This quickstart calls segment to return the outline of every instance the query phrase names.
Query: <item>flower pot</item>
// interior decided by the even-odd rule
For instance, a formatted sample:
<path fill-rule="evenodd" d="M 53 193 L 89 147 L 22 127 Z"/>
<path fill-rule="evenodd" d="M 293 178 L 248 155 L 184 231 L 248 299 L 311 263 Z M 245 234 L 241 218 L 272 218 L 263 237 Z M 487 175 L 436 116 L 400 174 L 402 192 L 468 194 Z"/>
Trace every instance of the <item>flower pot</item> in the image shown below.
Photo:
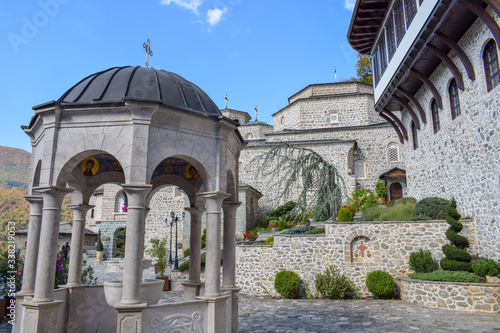
<path fill-rule="evenodd" d="M 158 303 L 162 295 L 161 292 L 165 282 L 163 280 L 155 279 L 145 279 L 141 284 L 140 288 L 140 292 L 141 300 L 145 300 L 147 303 L 147 305 L 153 305 Z M 122 297 L 122 291 L 123 281 L 107 281 L 103 283 L 104 287 L 104 291 L 106 300 L 108 304 L 113 307 L 115 304 L 120 302 Z"/>
<path fill-rule="evenodd" d="M 161 277 L 156 277 L 156 279 L 161 280 L 165 281 L 164 282 L 163 289 L 163 291 L 168 291 L 169 289 L 169 278 L 168 276 L 165 276 Z"/>
<path fill-rule="evenodd" d="M 278 230 L 278 228 L 276 227 L 274 227 L 272 228 L 271 229 L 272 232 L 277 232 Z"/>
<path fill-rule="evenodd" d="M 96 251 L 97 262 L 98 261 L 102 261 L 104 255 L 104 251 Z"/>

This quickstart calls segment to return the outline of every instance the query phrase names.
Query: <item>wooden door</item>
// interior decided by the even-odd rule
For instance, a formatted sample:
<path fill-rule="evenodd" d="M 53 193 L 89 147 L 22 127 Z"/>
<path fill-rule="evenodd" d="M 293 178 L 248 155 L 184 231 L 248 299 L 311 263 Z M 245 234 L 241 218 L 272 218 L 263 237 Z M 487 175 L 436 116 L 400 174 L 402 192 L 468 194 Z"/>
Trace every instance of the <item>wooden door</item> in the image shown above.
<path fill-rule="evenodd" d="M 403 194 L 402 187 L 400 183 L 392 183 L 390 186 L 390 199 L 394 201 L 395 200 L 397 200 L 403 197 Z"/>

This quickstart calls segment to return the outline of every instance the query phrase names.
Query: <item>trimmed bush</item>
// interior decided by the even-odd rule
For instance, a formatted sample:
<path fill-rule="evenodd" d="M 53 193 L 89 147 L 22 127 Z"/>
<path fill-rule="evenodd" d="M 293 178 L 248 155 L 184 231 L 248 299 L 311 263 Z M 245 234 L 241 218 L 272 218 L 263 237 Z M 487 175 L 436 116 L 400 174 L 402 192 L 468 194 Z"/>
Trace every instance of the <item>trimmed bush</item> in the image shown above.
<path fill-rule="evenodd" d="M 442 247 L 443 252 L 446 257 L 442 259 L 440 263 L 442 268 L 445 270 L 458 271 L 471 271 L 471 255 L 467 252 L 466 248 L 469 247 L 469 241 L 464 237 L 458 234 L 463 229 L 463 225 L 459 221 L 461 216 L 456 209 L 456 203 L 455 199 L 452 199 L 451 203 L 446 209 L 447 215 L 446 220 L 450 226 L 446 232 L 446 236 L 452 244 L 447 244 Z"/>
<path fill-rule="evenodd" d="M 482 278 L 476 275 L 470 273 L 466 271 L 455 271 L 437 270 L 430 273 L 417 273 L 409 274 L 409 277 L 415 279 L 433 281 L 463 282 L 468 283 L 481 282 Z"/>
<path fill-rule="evenodd" d="M 424 219 L 443 219 L 447 216 L 446 207 L 450 205 L 450 201 L 441 198 L 435 197 L 430 197 L 420 200 L 415 206 L 414 214 L 418 217 Z"/>
<path fill-rule="evenodd" d="M 190 248 L 186 248 L 188 249 L 184 250 L 183 255 L 184 253 L 184 257 L 186 257 L 190 255 Z"/>
<path fill-rule="evenodd" d="M 315 286 L 317 291 L 324 297 L 331 299 L 345 299 L 349 298 L 350 294 L 353 290 L 348 279 L 345 275 L 341 274 L 335 266 L 331 266 L 326 268 L 325 272 L 317 275 L 315 279 Z"/>
<path fill-rule="evenodd" d="M 316 228 L 307 232 L 305 233 L 308 234 L 325 234 L 325 228 Z"/>
<path fill-rule="evenodd" d="M 98 232 L 98 236 L 95 248 L 96 251 L 103 251 L 104 249 L 101 239 L 101 234 L 100 229 Z"/>
<path fill-rule="evenodd" d="M 472 270 L 476 275 L 481 277 L 484 278 L 488 275 L 489 276 L 495 276 L 500 274 L 500 264 L 491 259 L 484 258 L 480 258 L 476 263 L 472 264 Z"/>
<path fill-rule="evenodd" d="M 280 295 L 286 299 L 292 299 L 297 298 L 300 290 L 300 281 L 299 277 L 296 273 L 292 271 L 285 270 L 278 273 L 275 278 L 274 285 L 275 289 Z"/>
<path fill-rule="evenodd" d="M 429 273 L 438 269 L 439 265 L 432 257 L 431 251 L 425 251 L 421 248 L 418 252 L 414 252 L 410 254 L 409 260 L 409 264 L 410 268 L 419 273 Z"/>
<path fill-rule="evenodd" d="M 286 221 L 284 219 L 280 219 L 279 221 L 278 219 L 278 231 L 282 231 L 282 230 L 286 229 Z"/>
<path fill-rule="evenodd" d="M 393 278 L 389 273 L 382 271 L 373 271 L 367 275 L 366 282 L 366 286 L 369 291 L 374 294 L 376 298 L 384 299 L 391 298 L 394 292 L 395 282 Z"/>
<path fill-rule="evenodd" d="M 265 244 L 268 245 L 274 245 L 274 236 L 271 236 L 267 238 Z"/>
<path fill-rule="evenodd" d="M 339 211 L 337 220 L 340 222 L 348 222 L 353 221 L 353 217 L 354 215 L 352 211 L 350 209 L 346 208 L 341 208 Z"/>
<path fill-rule="evenodd" d="M 294 235 L 303 235 L 312 230 L 316 228 L 315 227 L 308 225 L 298 225 L 289 230 L 289 234 Z"/>

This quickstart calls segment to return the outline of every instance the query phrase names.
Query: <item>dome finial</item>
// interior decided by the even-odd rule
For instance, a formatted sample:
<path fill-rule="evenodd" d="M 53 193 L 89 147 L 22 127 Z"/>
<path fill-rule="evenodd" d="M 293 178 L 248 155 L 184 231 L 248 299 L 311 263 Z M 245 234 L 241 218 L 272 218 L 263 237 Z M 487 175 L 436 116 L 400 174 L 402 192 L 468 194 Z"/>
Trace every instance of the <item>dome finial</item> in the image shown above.
<path fill-rule="evenodd" d="M 145 64 L 146 66 L 147 69 L 149 65 L 148 59 L 149 61 L 149 56 L 153 56 L 153 53 L 151 49 L 150 48 L 150 41 L 148 38 L 146 43 L 143 43 L 143 47 L 145 48 L 147 57 L 146 58 L 146 62 Z"/>
<path fill-rule="evenodd" d="M 255 121 L 258 121 L 257 116 L 258 111 L 257 106 L 256 104 L 255 107 Z"/>
<path fill-rule="evenodd" d="M 228 97 L 226 93 L 225 98 L 225 109 L 227 109 L 228 103 Z"/>

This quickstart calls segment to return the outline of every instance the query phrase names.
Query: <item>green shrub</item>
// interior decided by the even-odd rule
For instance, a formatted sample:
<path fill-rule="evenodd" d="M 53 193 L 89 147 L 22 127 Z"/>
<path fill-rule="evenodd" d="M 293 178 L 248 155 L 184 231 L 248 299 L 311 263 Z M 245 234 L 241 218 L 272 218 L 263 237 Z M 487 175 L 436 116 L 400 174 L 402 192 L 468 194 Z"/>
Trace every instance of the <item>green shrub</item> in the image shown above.
<path fill-rule="evenodd" d="M 315 229 L 315 227 L 308 225 L 299 225 L 289 230 L 289 234 L 294 235 L 301 235 L 305 234 L 310 231 L 314 229 Z"/>
<path fill-rule="evenodd" d="M 341 208 L 339 211 L 337 219 L 340 222 L 348 222 L 353 221 L 354 214 L 353 213 L 350 209 L 346 208 Z"/>
<path fill-rule="evenodd" d="M 369 291 L 374 294 L 376 298 L 386 299 L 392 297 L 394 292 L 395 282 L 393 278 L 389 273 L 382 271 L 373 271 L 367 275 L 366 282 L 366 286 Z"/>
<path fill-rule="evenodd" d="M 394 204 L 395 206 L 403 204 L 402 205 L 409 203 L 414 204 L 418 203 L 417 202 L 417 200 L 415 198 L 411 197 L 404 197 L 394 201 Z"/>
<path fill-rule="evenodd" d="M 315 281 L 315 286 L 317 291 L 324 297 L 331 299 L 344 299 L 349 298 L 350 294 L 353 290 L 350 283 L 348 279 L 345 275 L 341 274 L 335 266 L 331 266 L 325 269 L 324 275 L 321 273 L 316 276 Z"/>
<path fill-rule="evenodd" d="M 494 276 L 499 275 L 500 271 L 500 264 L 495 261 L 491 259 L 484 258 L 480 258 L 476 263 L 472 264 L 472 271 L 477 275 L 483 278 L 484 278 L 488 275 L 489 276 Z"/>
<path fill-rule="evenodd" d="M 282 231 L 282 230 L 286 229 L 286 221 L 284 219 L 280 219 L 279 221 L 278 219 L 278 231 Z"/>
<path fill-rule="evenodd" d="M 95 248 L 96 251 L 104 251 L 104 249 L 101 239 L 101 233 L 99 229 L 98 234 L 98 236 Z"/>
<path fill-rule="evenodd" d="M 180 272 L 185 271 L 189 269 L 189 260 L 187 260 L 178 266 Z M 201 268 L 202 270 L 205 266 L 206 260 L 206 253 L 202 253 L 201 256 Z"/>
<path fill-rule="evenodd" d="M 387 188 L 380 180 L 376 183 L 375 187 L 375 191 L 377 195 L 377 197 L 384 199 L 387 197 Z"/>
<path fill-rule="evenodd" d="M 268 245 L 274 245 L 274 236 L 271 236 L 267 238 L 265 244 Z"/>
<path fill-rule="evenodd" d="M 186 257 L 190 255 L 190 248 L 186 248 L 188 249 L 184 250 L 183 255 L 184 253 L 184 257 Z"/>
<path fill-rule="evenodd" d="M 434 281 L 462 282 L 468 283 L 481 282 L 482 278 L 467 271 L 453 271 L 441 270 L 437 270 L 430 273 L 417 273 L 409 274 L 409 277 L 414 279 Z"/>
<path fill-rule="evenodd" d="M 385 221 L 408 221 L 415 220 L 418 218 L 413 214 L 415 205 L 411 203 L 407 203 L 407 204 L 390 207 L 388 207 L 382 210 L 380 216 L 379 214 L 378 220 Z"/>
<path fill-rule="evenodd" d="M 278 273 L 275 278 L 274 285 L 277 292 L 286 299 L 292 299 L 297 298 L 300 290 L 300 281 L 299 276 L 294 272 L 285 270 Z"/>
<path fill-rule="evenodd" d="M 463 225 L 459 221 L 461 216 L 456 209 L 456 203 L 455 199 L 452 199 L 451 203 L 446 209 L 447 215 L 446 220 L 450 226 L 446 232 L 446 236 L 452 244 L 447 244 L 442 247 L 443 252 L 446 257 L 441 260 L 440 265 L 444 270 L 459 271 L 471 271 L 471 255 L 467 252 L 466 248 L 469 247 L 469 243 L 468 239 L 458 234 L 463 229 Z"/>
<path fill-rule="evenodd" d="M 204 249 L 206 246 L 206 227 L 203 231 L 201 238 L 201 249 Z"/>
<path fill-rule="evenodd" d="M 421 248 L 418 252 L 414 252 L 410 254 L 409 260 L 409 264 L 410 268 L 416 272 L 423 273 L 429 273 L 438 269 L 439 265 L 432 257 L 431 251 L 425 251 Z"/>
<path fill-rule="evenodd" d="M 283 205 L 277 207 L 276 209 L 267 211 L 265 216 L 269 219 L 279 219 L 285 216 L 286 215 L 295 208 L 296 204 L 296 203 L 292 201 L 289 201 Z"/>
<path fill-rule="evenodd" d="M 316 228 L 311 230 L 307 232 L 305 233 L 307 234 L 325 234 L 325 228 Z"/>
<path fill-rule="evenodd" d="M 450 205 L 450 201 L 441 198 L 435 197 L 430 197 L 420 200 L 415 206 L 414 214 L 418 217 L 424 219 L 444 219 L 446 216 L 446 207 Z"/>

